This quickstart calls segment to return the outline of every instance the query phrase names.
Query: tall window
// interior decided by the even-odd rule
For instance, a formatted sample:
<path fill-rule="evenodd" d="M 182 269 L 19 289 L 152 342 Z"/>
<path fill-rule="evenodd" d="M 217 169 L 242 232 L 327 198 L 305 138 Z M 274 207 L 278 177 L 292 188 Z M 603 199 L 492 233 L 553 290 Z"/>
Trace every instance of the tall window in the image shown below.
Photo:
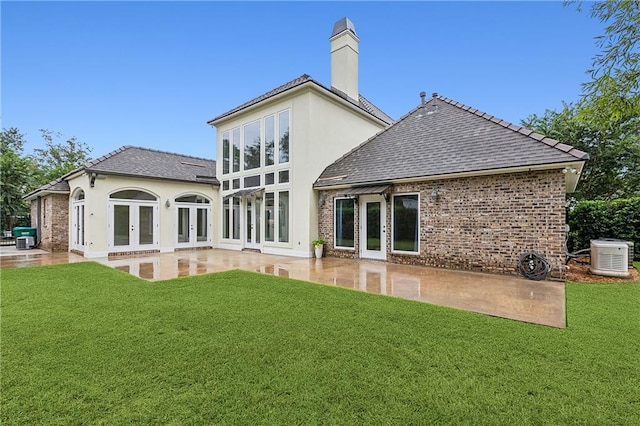
<path fill-rule="evenodd" d="M 272 115 L 265 118 L 265 125 L 264 123 L 265 130 L 265 166 L 273 165 L 275 161 L 275 119 L 273 115 Z"/>
<path fill-rule="evenodd" d="M 279 191 L 279 202 L 278 221 L 279 225 L 278 230 L 278 242 L 289 242 L 289 191 Z"/>
<path fill-rule="evenodd" d="M 285 163 L 289 162 L 289 110 L 278 113 L 278 141 L 279 159 L 279 163 Z"/>
<path fill-rule="evenodd" d="M 265 193 L 265 219 L 266 223 L 265 228 L 265 241 L 275 241 L 275 221 L 274 198 L 275 193 Z"/>
<path fill-rule="evenodd" d="M 261 131 L 260 120 L 255 121 L 244 126 L 244 169 L 247 170 L 259 168 L 261 164 L 261 139 L 260 135 Z"/>
<path fill-rule="evenodd" d="M 233 158 L 233 172 L 237 172 L 240 171 L 240 130 L 241 129 L 237 128 L 232 130 L 232 144 L 233 154 L 232 152 Z"/>
<path fill-rule="evenodd" d="M 354 219 L 355 199 L 335 199 L 335 246 L 338 247 L 354 248 Z"/>
<path fill-rule="evenodd" d="M 233 213 L 232 211 L 233 219 L 233 239 L 240 239 L 240 197 L 233 197 Z"/>
<path fill-rule="evenodd" d="M 228 239 L 230 236 L 230 229 L 231 225 L 230 216 L 230 205 L 231 199 L 227 199 L 223 201 L 223 238 Z"/>
<path fill-rule="evenodd" d="M 393 250 L 397 251 L 415 253 L 419 253 L 419 203 L 418 194 L 410 195 L 397 195 L 393 197 Z"/>
<path fill-rule="evenodd" d="M 229 132 L 224 132 L 222 137 L 223 151 L 223 174 L 228 174 L 230 170 L 229 171 L 230 159 L 230 149 Z"/>

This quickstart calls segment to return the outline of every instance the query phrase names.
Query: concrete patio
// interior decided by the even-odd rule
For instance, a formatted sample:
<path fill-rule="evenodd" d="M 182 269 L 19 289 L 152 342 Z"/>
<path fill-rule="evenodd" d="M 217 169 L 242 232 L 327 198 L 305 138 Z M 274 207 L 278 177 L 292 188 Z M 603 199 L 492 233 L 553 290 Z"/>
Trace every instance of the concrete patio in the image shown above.
<path fill-rule="evenodd" d="M 155 281 L 239 269 L 318 283 L 425 302 L 504 318 L 562 328 L 566 326 L 565 305 L 565 287 L 563 282 L 533 281 L 515 277 L 394 264 L 376 261 L 339 259 L 335 258 L 310 259 L 215 249 L 95 259 L 92 260 L 150 281 Z M 71 253 L 50 253 L 40 250 L 17 250 L 13 247 L 0 247 L 0 268 L 23 267 L 89 261 L 81 256 Z"/>

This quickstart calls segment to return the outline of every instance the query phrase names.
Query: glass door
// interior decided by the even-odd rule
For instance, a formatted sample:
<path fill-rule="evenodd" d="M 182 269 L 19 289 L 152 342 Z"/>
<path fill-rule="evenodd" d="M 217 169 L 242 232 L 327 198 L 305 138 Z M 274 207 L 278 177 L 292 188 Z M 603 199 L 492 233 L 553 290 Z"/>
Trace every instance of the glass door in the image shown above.
<path fill-rule="evenodd" d="M 85 234 L 84 225 L 84 214 L 85 208 L 84 201 L 79 202 L 74 202 L 73 205 L 72 228 L 72 248 L 80 251 L 84 251 L 84 244 L 85 246 L 84 238 Z"/>
<path fill-rule="evenodd" d="M 386 260 L 386 205 L 383 196 L 361 196 L 360 201 L 360 257 L 365 258 Z"/>
<path fill-rule="evenodd" d="M 190 247 L 211 245 L 211 209 L 210 205 L 195 204 L 189 205 L 182 203 L 176 205 L 177 209 L 177 217 L 176 221 L 177 227 L 177 246 Z"/>
<path fill-rule="evenodd" d="M 260 198 L 247 197 L 245 203 L 245 248 L 260 249 L 261 245 L 261 207 L 262 203 Z"/>
<path fill-rule="evenodd" d="M 117 251 L 144 250 L 155 248 L 158 244 L 156 240 L 157 218 L 157 206 L 150 204 L 144 204 L 121 202 L 112 202 L 111 207 L 112 211 L 111 215 L 110 226 L 112 230 L 110 238 L 112 244 Z"/>

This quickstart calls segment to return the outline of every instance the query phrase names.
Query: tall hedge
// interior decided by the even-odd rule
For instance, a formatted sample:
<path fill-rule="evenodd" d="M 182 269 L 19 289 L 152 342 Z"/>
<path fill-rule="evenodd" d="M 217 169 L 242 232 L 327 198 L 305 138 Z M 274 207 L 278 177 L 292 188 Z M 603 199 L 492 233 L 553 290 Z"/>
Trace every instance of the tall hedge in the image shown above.
<path fill-rule="evenodd" d="M 635 259 L 640 261 L 640 196 L 628 199 L 621 199 L 610 201 L 581 201 L 567 214 L 568 222 L 570 227 L 568 247 L 571 252 L 590 247 L 590 240 L 601 238 L 616 238 L 634 242 Z"/>

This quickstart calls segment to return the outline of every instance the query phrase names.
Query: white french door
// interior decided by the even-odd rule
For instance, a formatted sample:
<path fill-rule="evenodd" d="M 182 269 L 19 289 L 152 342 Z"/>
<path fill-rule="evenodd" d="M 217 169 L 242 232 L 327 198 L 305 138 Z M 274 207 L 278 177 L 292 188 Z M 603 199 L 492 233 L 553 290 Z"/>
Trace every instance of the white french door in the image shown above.
<path fill-rule="evenodd" d="M 110 217 L 110 235 L 109 242 L 112 249 L 116 251 L 129 251 L 154 249 L 158 247 L 158 209 L 157 202 L 114 201 L 109 203 Z"/>
<path fill-rule="evenodd" d="M 176 203 L 176 211 L 177 217 L 175 222 L 177 225 L 177 238 L 176 245 L 179 247 L 187 247 L 210 246 L 212 242 L 212 209 L 210 205 L 181 203 Z"/>
<path fill-rule="evenodd" d="M 257 197 L 246 197 L 245 202 L 245 212 L 244 216 L 245 222 L 245 248 L 257 249 L 261 249 L 261 240 L 262 226 L 261 215 L 262 199 Z"/>
<path fill-rule="evenodd" d="M 74 201 L 72 205 L 72 249 L 82 251 L 84 251 L 85 241 L 85 220 L 84 216 L 85 208 L 85 204 L 83 200 L 78 202 Z"/>
<path fill-rule="evenodd" d="M 360 196 L 360 257 L 363 258 L 386 260 L 386 205 L 384 197 L 377 195 L 375 196 Z"/>

